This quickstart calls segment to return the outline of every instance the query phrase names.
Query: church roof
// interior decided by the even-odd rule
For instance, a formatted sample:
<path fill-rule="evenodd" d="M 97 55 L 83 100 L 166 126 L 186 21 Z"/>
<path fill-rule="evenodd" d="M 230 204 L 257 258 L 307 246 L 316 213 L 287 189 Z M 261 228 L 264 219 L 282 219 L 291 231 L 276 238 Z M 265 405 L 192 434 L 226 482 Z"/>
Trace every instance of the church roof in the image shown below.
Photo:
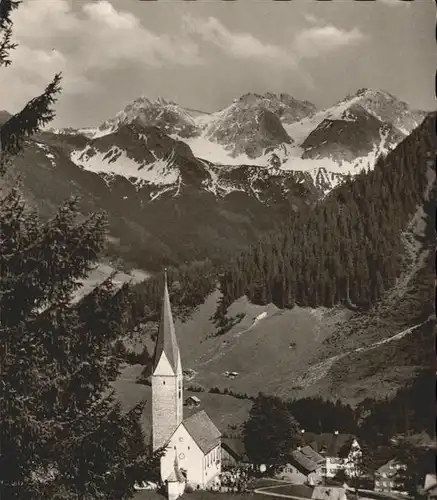
<path fill-rule="evenodd" d="M 187 418 L 183 421 L 183 425 L 204 454 L 206 454 L 219 445 L 220 441 L 221 433 L 204 410 L 198 412 Z"/>
<path fill-rule="evenodd" d="M 164 352 L 169 362 L 175 373 L 177 370 L 179 351 L 176 338 L 175 329 L 172 313 L 167 283 L 167 274 L 165 273 L 164 293 L 158 335 L 153 360 L 153 370 L 155 370 L 160 359 Z"/>

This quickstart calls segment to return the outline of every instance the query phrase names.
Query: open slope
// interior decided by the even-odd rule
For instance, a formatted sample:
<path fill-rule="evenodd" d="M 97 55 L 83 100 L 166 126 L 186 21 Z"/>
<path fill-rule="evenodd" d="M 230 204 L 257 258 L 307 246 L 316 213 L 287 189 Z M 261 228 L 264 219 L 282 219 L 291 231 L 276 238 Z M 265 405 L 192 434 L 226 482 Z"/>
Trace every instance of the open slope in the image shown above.
<path fill-rule="evenodd" d="M 184 398 L 194 395 L 200 398 L 201 402 L 200 406 L 196 408 L 184 407 L 184 416 L 187 417 L 194 413 L 203 409 L 209 414 L 214 416 L 214 422 L 221 431 L 228 434 L 245 422 L 252 404 L 250 400 L 245 400 L 237 399 L 231 396 L 218 394 L 202 393 L 192 393 L 188 391 L 184 391 Z M 140 374 L 143 367 L 139 365 L 133 365 L 125 368 L 119 378 L 112 384 L 118 398 L 121 403 L 123 408 L 127 410 L 131 408 L 141 401 L 146 401 L 146 405 L 142 417 L 142 426 L 145 432 L 147 441 L 151 435 L 151 413 L 152 395 L 150 386 L 135 383 L 136 378 Z"/>

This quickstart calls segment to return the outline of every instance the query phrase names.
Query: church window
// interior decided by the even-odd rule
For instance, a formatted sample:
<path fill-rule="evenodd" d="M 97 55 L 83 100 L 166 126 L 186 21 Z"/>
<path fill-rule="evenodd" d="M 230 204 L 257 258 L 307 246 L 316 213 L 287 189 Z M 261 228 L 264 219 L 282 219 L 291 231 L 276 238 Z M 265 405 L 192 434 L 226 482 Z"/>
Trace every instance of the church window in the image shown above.
<path fill-rule="evenodd" d="M 179 441 L 182 442 L 183 442 L 183 437 L 179 437 Z"/>
<path fill-rule="evenodd" d="M 165 379 L 163 382 L 163 385 L 165 385 Z"/>

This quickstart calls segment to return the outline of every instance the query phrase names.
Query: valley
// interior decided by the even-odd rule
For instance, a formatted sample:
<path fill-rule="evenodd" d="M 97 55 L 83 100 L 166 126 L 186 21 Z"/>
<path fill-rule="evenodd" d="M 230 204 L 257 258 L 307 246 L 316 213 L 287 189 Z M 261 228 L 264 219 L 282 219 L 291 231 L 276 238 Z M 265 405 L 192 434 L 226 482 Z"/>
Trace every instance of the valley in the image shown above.
<path fill-rule="evenodd" d="M 371 171 L 377 159 L 385 156 L 415 128 L 425 116 L 386 92 L 363 89 L 325 110 L 318 111 L 312 104 L 286 96 L 246 94 L 218 113 L 192 112 L 170 101 L 139 98 L 114 117 L 95 129 L 46 130 L 27 144 L 26 153 L 15 161 L 24 194 L 47 218 L 67 196 L 80 195 L 82 211 L 106 210 L 110 229 L 106 259 L 85 284 L 85 292 L 118 267 L 117 281 L 136 283 L 153 276 L 165 263 L 174 266 L 208 258 L 219 265 L 300 213 L 330 197 L 343 182 L 363 170 Z M 285 310 L 272 303 L 256 304 L 244 295 L 229 303 L 224 317 L 230 326 L 222 330 L 214 319 L 224 295 L 218 288 L 176 324 L 185 366 L 195 374 L 190 383 L 206 390 L 216 387 L 254 396 L 259 391 L 290 398 L 322 395 L 356 404 L 370 396 L 375 398 L 394 393 L 421 365 L 421 361 L 404 366 L 386 352 L 400 352 L 418 332 L 425 336 L 435 328 L 428 305 L 414 311 L 416 286 L 429 287 L 424 273 L 432 252 L 428 244 L 430 208 L 420 204 L 402 238 L 408 264 L 389 293 L 370 311 L 359 312 L 343 303 L 330 307 L 298 306 Z M 150 322 L 125 343 L 129 349 L 139 354 L 145 346 L 152 353 L 154 322 Z M 130 384 L 128 392 L 141 394 L 144 386 L 132 383 L 132 366 L 121 374 L 120 384 Z M 435 190 L 435 176 L 429 175 L 425 203 Z M 239 373 L 233 380 L 223 376 L 225 371 Z M 212 400 L 225 396 L 205 393 Z M 13 175 L 5 180 L 13 185 Z"/>

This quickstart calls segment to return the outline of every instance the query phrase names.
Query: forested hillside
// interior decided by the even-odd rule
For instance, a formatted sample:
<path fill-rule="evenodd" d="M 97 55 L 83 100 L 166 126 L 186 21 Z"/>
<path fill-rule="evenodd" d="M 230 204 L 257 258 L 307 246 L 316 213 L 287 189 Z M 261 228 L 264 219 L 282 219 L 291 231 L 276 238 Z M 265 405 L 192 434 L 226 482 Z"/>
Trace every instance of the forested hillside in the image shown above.
<path fill-rule="evenodd" d="M 373 171 L 362 172 L 353 179 L 346 181 L 310 210 L 300 212 L 279 230 L 273 233 L 235 258 L 221 278 L 221 288 L 224 295 L 218 313 L 222 314 L 231 303 L 244 294 L 255 304 L 264 304 L 272 302 L 280 308 L 290 308 L 295 305 L 316 307 L 321 305 L 329 307 L 342 303 L 351 308 L 367 309 L 382 297 L 394 284 L 405 264 L 402 235 L 418 206 L 424 204 L 430 193 L 432 176 L 430 172 L 436 147 L 434 126 L 435 116 L 430 114 L 417 129 L 384 158 L 379 159 Z"/>
<path fill-rule="evenodd" d="M 173 312 L 176 317 L 183 318 L 195 308 L 204 302 L 206 297 L 213 291 L 217 284 L 217 277 L 218 267 L 208 260 L 184 264 L 178 268 L 172 267 L 168 269 L 169 290 L 171 297 Z M 143 321 L 158 321 L 161 305 L 164 280 L 164 274 L 160 273 L 152 278 L 131 287 L 130 300 L 131 323 L 133 326 Z"/>

